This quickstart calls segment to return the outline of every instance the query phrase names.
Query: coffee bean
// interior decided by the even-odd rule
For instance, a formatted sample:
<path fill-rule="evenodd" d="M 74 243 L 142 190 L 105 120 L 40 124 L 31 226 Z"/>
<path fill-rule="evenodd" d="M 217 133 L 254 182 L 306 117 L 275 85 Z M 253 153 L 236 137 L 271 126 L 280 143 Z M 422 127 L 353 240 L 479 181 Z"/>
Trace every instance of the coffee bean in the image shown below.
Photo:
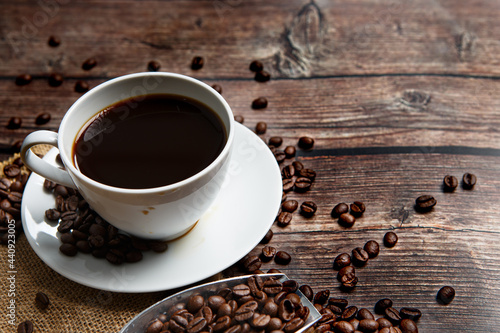
<path fill-rule="evenodd" d="M 38 292 L 35 297 L 35 303 L 39 309 L 43 310 L 47 309 L 50 304 L 50 302 L 49 298 L 46 294 L 42 292 Z"/>
<path fill-rule="evenodd" d="M 378 332 L 379 325 L 377 321 L 374 319 L 361 319 L 359 323 L 358 330 L 359 330 L 363 332 Z"/>
<path fill-rule="evenodd" d="M 97 65 L 97 62 L 95 58 L 87 58 L 82 64 L 82 69 L 87 71 L 92 69 L 93 68 Z"/>
<path fill-rule="evenodd" d="M 455 296 L 455 291 L 453 287 L 448 286 L 444 286 L 438 291 L 437 295 L 437 299 L 443 303 L 446 304 L 448 304 L 452 302 Z"/>
<path fill-rule="evenodd" d="M 36 125 L 43 125 L 47 123 L 51 120 L 51 117 L 50 113 L 44 112 L 42 113 L 41 113 L 36 117 L 35 122 Z"/>
<path fill-rule="evenodd" d="M 301 285 L 299 288 L 299 290 L 303 293 L 305 297 L 311 301 L 313 300 L 314 294 L 313 289 L 308 285 Z"/>
<path fill-rule="evenodd" d="M 342 321 L 338 321 L 333 324 L 333 331 L 336 333 L 354 333 L 355 331 L 355 329 L 351 323 L 345 320 L 340 320 Z"/>
<path fill-rule="evenodd" d="M 16 77 L 15 82 L 16 85 L 21 86 L 28 85 L 32 80 L 32 76 L 28 74 L 21 74 Z"/>
<path fill-rule="evenodd" d="M 390 307 L 392 307 L 393 303 L 391 299 L 385 298 L 384 298 L 377 301 L 374 307 L 375 313 L 383 315 L 384 313 L 385 315 L 385 310 Z"/>
<path fill-rule="evenodd" d="M 258 134 L 264 134 L 267 130 L 267 123 L 265 122 L 258 122 L 256 125 L 255 132 Z"/>
<path fill-rule="evenodd" d="M 341 316 L 342 320 L 348 321 L 355 318 L 358 310 L 359 309 L 355 306 L 350 306 L 346 308 L 345 308 Z"/>
<path fill-rule="evenodd" d="M 368 253 L 369 257 L 370 258 L 374 258 L 378 256 L 379 252 L 379 243 L 373 240 L 369 240 L 364 246 L 364 250 Z"/>
<path fill-rule="evenodd" d="M 311 217 L 315 214 L 317 210 L 317 206 L 314 202 L 310 201 L 304 201 L 300 206 L 300 214 L 305 217 Z"/>
<path fill-rule="evenodd" d="M 154 60 L 151 60 L 147 65 L 147 70 L 149 71 L 156 72 L 160 70 L 161 66 L 161 65 L 158 61 Z"/>
<path fill-rule="evenodd" d="M 123 252 L 117 249 L 111 249 L 106 253 L 105 258 L 106 260 L 112 264 L 117 265 L 119 265 L 123 263 L 125 259 L 125 256 Z"/>
<path fill-rule="evenodd" d="M 318 292 L 314 295 L 313 302 L 315 304 L 323 304 L 327 303 L 328 300 L 330 295 L 330 291 L 327 289 L 325 289 Z"/>
<path fill-rule="evenodd" d="M 403 333 L 418 333 L 418 329 L 416 324 L 415 323 L 415 322 L 410 319 L 402 319 L 400 323 L 400 328 L 402 332 Z"/>
<path fill-rule="evenodd" d="M 275 151 L 274 154 L 275 157 L 277 162 L 280 163 L 281 163 L 286 159 L 286 155 L 285 154 L 283 151 Z"/>
<path fill-rule="evenodd" d="M 282 137 L 276 136 L 272 136 L 274 137 L 269 138 L 268 145 L 275 147 L 278 147 L 282 145 L 283 141 Z"/>
<path fill-rule="evenodd" d="M 235 121 L 241 124 L 244 122 L 244 117 L 240 115 L 235 115 L 234 117 Z"/>
<path fill-rule="evenodd" d="M 360 217 L 365 211 L 365 204 L 359 201 L 355 201 L 350 205 L 351 213 L 352 215 L 356 217 Z"/>
<path fill-rule="evenodd" d="M 310 137 L 306 136 L 302 136 L 304 137 L 300 137 L 298 143 L 298 147 L 304 149 L 309 149 L 313 148 L 314 144 L 314 139 Z"/>
<path fill-rule="evenodd" d="M 156 319 L 149 323 L 145 333 L 159 333 L 162 331 L 164 323 L 160 320 L 158 319 Z"/>
<path fill-rule="evenodd" d="M 64 243 L 59 247 L 60 252 L 67 256 L 76 256 L 78 252 L 78 250 L 76 246 L 72 244 Z"/>
<path fill-rule="evenodd" d="M 433 196 L 429 195 L 422 195 L 417 198 L 415 202 L 416 204 L 416 209 L 423 212 L 430 211 L 435 206 L 437 202 L 435 198 Z"/>
<path fill-rule="evenodd" d="M 18 165 L 14 164 L 8 164 L 4 166 L 3 171 L 4 175 L 11 178 L 14 178 L 20 175 L 21 171 L 20 167 Z"/>
<path fill-rule="evenodd" d="M 298 202 L 295 200 L 288 200 L 284 202 L 283 201 L 282 208 L 283 211 L 293 213 L 298 207 Z"/>
<path fill-rule="evenodd" d="M 259 70 L 261 71 L 257 71 L 254 78 L 256 82 L 266 82 L 270 80 L 271 76 L 268 72 L 264 70 Z"/>
<path fill-rule="evenodd" d="M 397 327 L 388 327 L 384 328 L 383 327 L 380 331 L 379 329 L 379 333 L 402 333 L 402 331 Z"/>
<path fill-rule="evenodd" d="M 291 257 L 287 252 L 283 251 L 278 251 L 275 256 L 274 259 L 276 263 L 281 265 L 285 265 L 289 264 L 292 258 Z"/>
<path fill-rule="evenodd" d="M 312 181 L 314 181 L 316 177 L 316 173 L 314 170 L 305 168 L 303 168 L 297 172 L 299 177 L 304 177 L 309 179 Z"/>
<path fill-rule="evenodd" d="M 337 278 L 340 282 L 342 277 L 342 276 L 347 275 L 345 274 L 351 273 L 355 275 L 355 268 L 352 266 L 346 266 L 342 268 L 338 271 Z"/>
<path fill-rule="evenodd" d="M 197 70 L 201 69 L 204 65 L 204 58 L 200 56 L 195 56 L 192 60 L 191 65 L 191 69 L 196 70 Z"/>
<path fill-rule="evenodd" d="M 276 248 L 271 246 L 265 246 L 262 248 L 261 255 L 261 260 L 265 262 L 268 262 L 273 259 L 277 252 Z"/>
<path fill-rule="evenodd" d="M 399 312 L 401 317 L 406 319 L 410 319 L 414 321 L 418 321 L 422 315 L 421 311 L 418 309 L 416 308 L 402 307 Z"/>
<path fill-rule="evenodd" d="M 28 320 L 26 320 L 18 325 L 17 332 L 20 333 L 33 333 L 34 329 L 34 326 L 32 322 Z"/>
<path fill-rule="evenodd" d="M 287 178 L 291 178 L 293 177 L 295 173 L 295 169 L 292 164 L 290 164 L 284 167 L 283 168 L 281 172 L 282 178 L 286 179 Z"/>
<path fill-rule="evenodd" d="M 51 87 L 57 87 L 61 86 L 64 80 L 63 76 L 61 74 L 55 73 L 53 73 L 49 75 L 48 82 Z"/>
<path fill-rule="evenodd" d="M 384 235 L 384 239 L 383 240 L 386 247 L 390 248 L 394 247 L 397 243 L 398 241 L 398 237 L 396 233 L 392 232 L 388 232 Z"/>
<path fill-rule="evenodd" d="M 332 209 L 331 216 L 334 218 L 339 218 L 342 214 L 350 212 L 349 211 L 349 206 L 345 203 L 339 203 Z"/>
<path fill-rule="evenodd" d="M 395 325 L 398 325 L 401 320 L 401 315 L 400 317 L 399 311 L 392 307 L 388 307 L 385 311 L 385 317 Z"/>
<path fill-rule="evenodd" d="M 451 175 L 446 175 L 443 180 L 443 184 L 445 191 L 449 191 L 450 192 L 454 191 L 457 187 L 458 185 L 458 181 L 456 177 Z"/>
<path fill-rule="evenodd" d="M 355 275 L 354 272 L 349 272 L 343 275 L 342 274 L 340 281 L 343 289 L 349 290 L 352 289 L 357 285 L 358 279 Z"/>
<path fill-rule="evenodd" d="M 6 127 L 9 129 L 17 129 L 21 127 L 22 123 L 22 119 L 19 117 L 11 117 L 8 122 Z"/>
<path fill-rule="evenodd" d="M 60 45 L 61 41 L 59 37 L 53 35 L 49 37 L 48 41 L 48 45 L 52 47 L 56 47 Z"/>
<path fill-rule="evenodd" d="M 74 87 L 74 91 L 78 93 L 84 93 L 88 91 L 89 89 L 89 84 L 85 81 L 80 80 L 76 82 Z"/>
<path fill-rule="evenodd" d="M 375 318 L 371 312 L 366 308 L 360 308 L 358 311 L 357 316 L 356 316 L 358 320 L 368 319 L 372 319 L 374 320 Z"/>
<path fill-rule="evenodd" d="M 248 272 L 252 272 L 261 268 L 262 263 L 261 259 L 257 256 L 248 256 L 248 257 L 244 259 L 243 264 L 244 269 Z"/>
<path fill-rule="evenodd" d="M 295 156 L 296 154 L 296 150 L 294 146 L 287 146 L 284 151 L 287 158 L 291 158 Z"/>
<path fill-rule="evenodd" d="M 333 266 L 334 270 L 339 270 L 351 264 L 351 256 L 347 253 L 342 253 L 338 255 L 337 256 L 334 260 Z"/>
<path fill-rule="evenodd" d="M 282 180 L 283 191 L 286 192 L 288 192 L 292 190 L 295 184 L 295 180 L 292 178 L 287 178 Z"/>
<path fill-rule="evenodd" d="M 52 221 L 56 221 L 59 220 L 60 216 L 61 216 L 60 212 L 55 209 L 49 209 L 45 211 L 45 217 L 50 220 Z"/>
<path fill-rule="evenodd" d="M 273 232 L 271 229 L 269 229 L 266 234 L 262 239 L 260 242 L 260 244 L 266 244 L 270 242 L 272 238 L 274 233 Z"/>
<path fill-rule="evenodd" d="M 349 213 L 345 213 L 341 214 L 338 221 L 340 225 L 348 228 L 352 227 L 355 223 L 356 219 L 354 216 Z"/>
<path fill-rule="evenodd" d="M 462 181 L 462 185 L 464 189 L 473 189 L 477 181 L 477 177 L 473 174 L 469 173 L 465 173 L 463 176 Z"/>
<path fill-rule="evenodd" d="M 379 324 L 379 329 L 381 329 L 391 327 L 393 326 L 391 322 L 387 319 L 383 317 L 381 317 L 377 319 L 377 321 Z"/>
<path fill-rule="evenodd" d="M 253 109 L 263 109 L 267 107 L 268 105 L 268 101 L 266 97 L 258 97 L 252 101 L 252 105 L 251 105 Z"/>
<path fill-rule="evenodd" d="M 211 87 L 220 94 L 222 94 L 222 92 L 223 90 L 221 86 L 217 84 L 213 84 Z"/>
<path fill-rule="evenodd" d="M 284 211 L 280 213 L 277 218 L 277 222 L 280 227 L 285 227 L 289 225 L 291 223 L 293 215 L 289 212 Z"/>
<path fill-rule="evenodd" d="M 367 252 L 362 248 L 360 247 L 356 247 L 356 248 L 352 250 L 352 261 L 355 266 L 360 267 L 364 266 L 368 261 L 369 260 L 369 256 Z"/>
<path fill-rule="evenodd" d="M 258 72 L 263 70 L 264 66 L 262 62 L 257 60 L 255 60 L 250 63 L 249 69 L 254 72 Z"/>
<path fill-rule="evenodd" d="M 303 193 L 308 191 L 311 189 L 312 183 L 311 179 L 304 177 L 300 177 L 295 180 L 294 192 Z"/>

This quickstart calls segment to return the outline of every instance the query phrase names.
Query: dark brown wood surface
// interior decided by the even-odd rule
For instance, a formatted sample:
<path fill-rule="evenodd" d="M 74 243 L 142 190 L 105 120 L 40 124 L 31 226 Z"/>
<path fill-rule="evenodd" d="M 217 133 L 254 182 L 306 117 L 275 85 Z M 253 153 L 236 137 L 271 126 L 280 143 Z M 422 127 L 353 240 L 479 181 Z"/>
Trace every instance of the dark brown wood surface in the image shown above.
<path fill-rule="evenodd" d="M 86 80 L 91 87 L 119 75 L 147 70 L 149 60 L 159 61 L 161 70 L 187 74 L 210 84 L 219 84 L 235 115 L 244 116 L 244 124 L 253 130 L 257 122 L 266 121 L 269 130 L 261 137 L 282 136 L 286 145 L 296 145 L 299 136 L 313 136 L 316 146 L 308 152 L 298 149 L 297 160 L 318 173 L 313 188 L 305 194 L 289 193 L 288 198 L 302 202 L 310 199 L 318 205 L 318 211 L 311 219 L 294 212 L 292 223 L 286 227 L 273 226 L 274 236 L 270 245 L 290 253 L 293 259 L 287 267 L 265 262 L 261 270 L 276 268 L 316 291 L 328 289 L 333 297 L 346 297 L 351 304 L 372 309 L 377 299 L 391 297 L 396 307 L 417 307 L 424 313 L 418 324 L 421 332 L 499 332 L 500 318 L 500 87 L 500 2 L 493 0 L 464 1 L 440 0 L 405 1 L 329 0 L 86 1 L 6 1 L 0 1 L 0 158 L 8 158 L 27 134 L 38 129 L 56 130 L 65 112 L 82 94 L 74 92 L 75 81 Z M 362 245 L 371 238 L 381 243 L 381 254 L 358 271 L 359 285 L 350 293 L 341 292 L 331 263 L 336 255 Z M 336 203 L 362 200 L 368 209 L 351 229 L 342 228 L 329 214 Z M 472 191 L 459 187 L 453 194 L 442 191 L 442 178 L 449 173 L 460 178 L 466 171 L 476 174 L 479 182 Z M 248 68 L 251 60 L 261 60 L 273 78 L 267 83 L 256 82 Z M 424 214 L 414 211 L 415 198 L 423 194 L 433 194 L 438 202 L 433 211 Z M 447 307 L 435 301 L 438 289 L 446 284 L 454 287 L 458 296 Z M 392 250 L 382 246 L 383 235 L 391 229 L 399 235 L 399 242 Z M 46 80 L 51 73 L 61 73 L 65 79 L 61 87 L 50 87 Z M 252 110 L 251 101 L 262 95 L 270 101 L 266 110 Z M 34 81 L 24 87 L 14 85 L 16 75 L 30 73 Z M 204 56 L 205 66 L 196 72 L 189 67 L 193 56 Z M 48 111 L 53 119 L 45 125 L 34 125 L 37 114 Z M 7 129 L 6 124 L 13 115 L 23 118 L 20 129 Z M 98 65 L 88 72 L 80 68 L 84 60 L 94 57 Z M 50 35 L 60 36 L 61 45 L 54 48 L 46 44 Z M 261 244 L 251 252 L 259 254 Z"/>

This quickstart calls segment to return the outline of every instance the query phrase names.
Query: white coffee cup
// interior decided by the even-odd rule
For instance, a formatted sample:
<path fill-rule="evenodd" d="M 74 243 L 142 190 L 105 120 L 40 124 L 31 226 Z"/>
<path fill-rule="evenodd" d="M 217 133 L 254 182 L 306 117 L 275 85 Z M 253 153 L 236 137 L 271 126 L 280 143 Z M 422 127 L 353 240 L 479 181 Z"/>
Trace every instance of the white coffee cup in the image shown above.
<path fill-rule="evenodd" d="M 152 239 L 174 239 L 189 231 L 214 202 L 226 177 L 234 134 L 234 118 L 230 107 L 220 94 L 203 82 L 183 75 L 163 72 L 147 72 L 127 75 L 110 80 L 92 89 L 77 100 L 70 108 L 62 119 L 58 132 L 41 130 L 31 133 L 25 138 L 21 150 L 21 158 L 32 171 L 59 184 L 76 188 L 95 211 L 107 221 L 119 229 L 137 237 Z M 180 95 L 200 101 L 214 110 L 222 121 L 227 133 L 227 142 L 218 157 L 207 167 L 191 177 L 170 185 L 144 189 L 128 189 L 115 187 L 100 183 L 81 173 L 73 162 L 73 146 L 79 132 L 86 123 L 103 109 L 120 101 L 149 94 L 160 94 L 162 93 Z M 30 148 L 41 143 L 56 146 L 59 150 L 64 169 L 49 163 L 31 152 Z"/>

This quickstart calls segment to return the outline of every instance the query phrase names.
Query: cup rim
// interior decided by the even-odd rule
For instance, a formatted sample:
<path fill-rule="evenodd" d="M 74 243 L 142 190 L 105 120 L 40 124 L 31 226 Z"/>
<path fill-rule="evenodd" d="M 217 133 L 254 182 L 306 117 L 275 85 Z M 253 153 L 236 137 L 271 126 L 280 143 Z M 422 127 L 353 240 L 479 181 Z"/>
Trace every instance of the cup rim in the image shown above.
<path fill-rule="evenodd" d="M 109 86 L 121 81 L 124 81 L 140 77 L 153 76 L 157 76 L 177 79 L 187 81 L 203 88 L 212 94 L 223 106 L 229 117 L 226 143 L 223 149 L 215 159 L 206 167 L 197 173 L 187 178 L 172 184 L 149 188 L 133 189 L 118 187 L 101 183 L 87 176 L 77 169 L 70 158 L 66 154 L 65 149 L 58 149 L 64 165 L 70 171 L 69 173 L 83 180 L 88 184 L 105 190 L 117 192 L 125 194 L 149 194 L 159 192 L 165 192 L 173 190 L 194 182 L 212 172 L 230 152 L 234 136 L 234 117 L 231 108 L 227 102 L 220 94 L 207 84 L 202 81 L 186 75 L 169 72 L 138 72 L 124 75 L 108 80 L 98 85 L 87 92 L 75 101 L 67 111 L 62 120 L 59 127 L 58 144 L 61 143 L 66 123 L 68 123 L 72 113 L 90 98 L 98 91 Z"/>

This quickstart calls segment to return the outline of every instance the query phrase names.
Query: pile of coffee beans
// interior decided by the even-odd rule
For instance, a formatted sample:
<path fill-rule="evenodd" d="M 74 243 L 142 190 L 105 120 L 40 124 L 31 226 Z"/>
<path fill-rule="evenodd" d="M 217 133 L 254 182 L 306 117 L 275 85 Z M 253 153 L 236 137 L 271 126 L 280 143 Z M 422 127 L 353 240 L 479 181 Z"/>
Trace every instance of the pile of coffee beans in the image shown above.
<path fill-rule="evenodd" d="M 170 332 L 174 333 L 223 332 L 233 333 L 242 332 L 261 332 L 292 333 L 303 327 L 310 313 L 310 309 L 302 304 L 299 294 L 296 293 L 299 287 L 297 281 L 289 280 L 282 282 L 277 278 L 272 276 L 255 275 L 248 278 L 247 282 L 230 287 L 223 288 L 204 294 L 194 294 L 186 301 L 174 305 L 165 312 L 160 314 L 148 324 L 144 331 L 146 333 Z"/>
<path fill-rule="evenodd" d="M 9 231 L 13 226 L 14 235 L 18 235 L 22 232 L 21 211 L 21 202 L 24 189 L 30 173 L 23 167 L 24 165 L 20 158 L 16 156 L 11 163 L 5 163 L 1 173 L 3 174 L 0 179 L 0 244 L 8 244 L 9 235 Z"/>
<path fill-rule="evenodd" d="M 253 61 L 252 61 L 249 67 L 250 70 L 255 73 L 254 79 L 258 82 L 266 82 L 270 80 L 271 76 L 268 72 L 264 70 L 264 66 L 262 62 L 257 60 Z"/>
<path fill-rule="evenodd" d="M 159 253 L 166 251 L 168 246 L 166 241 L 146 240 L 129 236 L 107 222 L 91 209 L 88 204 L 76 190 L 45 180 L 44 189 L 52 193 L 55 197 L 55 207 L 46 210 L 45 215 L 48 220 L 56 222 L 58 226 L 59 237 L 61 241 L 60 252 L 67 256 L 74 256 L 79 253 L 90 254 L 96 258 L 104 258 L 112 264 L 117 265 L 124 263 L 133 263 L 142 260 L 144 251 L 153 251 Z"/>
<path fill-rule="evenodd" d="M 357 218 L 362 216 L 366 209 L 365 204 L 360 201 L 354 201 L 350 206 L 345 203 L 340 203 L 334 206 L 332 210 L 330 215 L 334 218 L 338 218 L 338 223 L 342 226 L 348 228 L 352 227 L 355 223 Z"/>

